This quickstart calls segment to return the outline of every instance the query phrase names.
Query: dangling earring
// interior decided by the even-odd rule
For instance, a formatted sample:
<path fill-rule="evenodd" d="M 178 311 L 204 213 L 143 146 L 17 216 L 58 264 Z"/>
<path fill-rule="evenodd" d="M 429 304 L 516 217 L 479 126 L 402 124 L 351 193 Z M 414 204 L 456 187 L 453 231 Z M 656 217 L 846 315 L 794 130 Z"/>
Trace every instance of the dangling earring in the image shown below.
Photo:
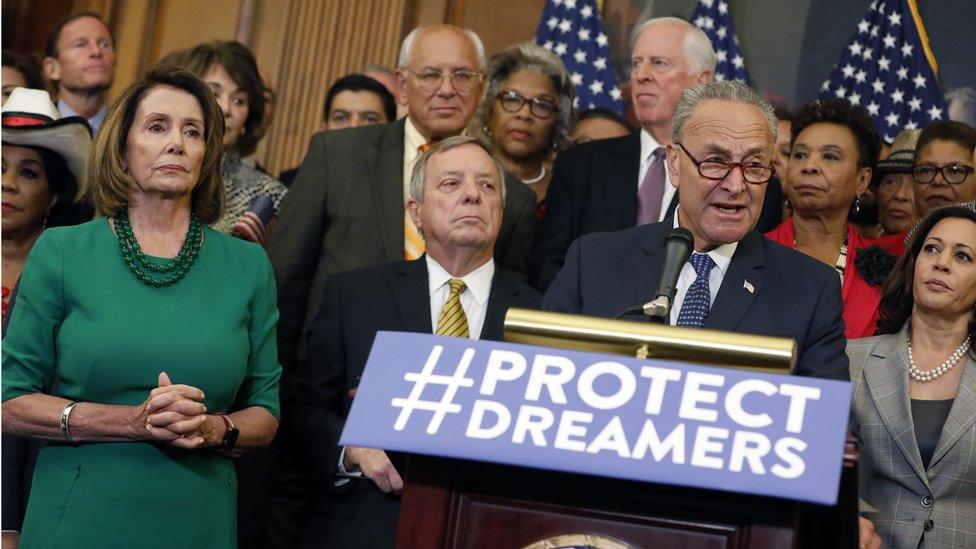
<path fill-rule="evenodd" d="M 853 213 L 854 215 L 858 215 L 860 211 L 860 196 L 862 195 L 857 195 L 854 204 L 854 208 Z"/>

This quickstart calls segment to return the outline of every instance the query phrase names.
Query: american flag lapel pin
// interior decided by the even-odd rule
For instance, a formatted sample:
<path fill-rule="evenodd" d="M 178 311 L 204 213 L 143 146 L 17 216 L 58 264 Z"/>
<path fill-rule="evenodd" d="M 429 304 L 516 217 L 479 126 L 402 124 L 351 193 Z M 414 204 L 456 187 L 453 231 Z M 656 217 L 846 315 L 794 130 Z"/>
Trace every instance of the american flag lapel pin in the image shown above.
<path fill-rule="evenodd" d="M 745 289 L 751 294 L 755 292 L 755 289 L 753 285 L 748 280 L 744 280 L 743 287 Z"/>

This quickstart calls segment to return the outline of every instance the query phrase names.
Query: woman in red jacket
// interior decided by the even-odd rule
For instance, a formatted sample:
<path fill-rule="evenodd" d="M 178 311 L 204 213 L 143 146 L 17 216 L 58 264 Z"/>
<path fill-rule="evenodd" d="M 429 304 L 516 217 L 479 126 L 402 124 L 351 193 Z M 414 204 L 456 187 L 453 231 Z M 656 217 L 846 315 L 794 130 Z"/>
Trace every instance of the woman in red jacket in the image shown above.
<path fill-rule="evenodd" d="M 793 216 L 765 236 L 779 243 L 793 248 L 834 267 L 841 279 L 844 308 L 845 334 L 848 339 L 873 336 L 875 331 L 882 283 L 904 250 L 903 235 L 894 235 L 871 239 L 864 238 L 847 219 L 852 208 L 859 209 L 860 197 L 867 189 L 878 157 L 880 141 L 867 112 L 839 99 L 813 101 L 801 109 L 792 123 L 792 142 L 785 190 L 793 209 Z"/>

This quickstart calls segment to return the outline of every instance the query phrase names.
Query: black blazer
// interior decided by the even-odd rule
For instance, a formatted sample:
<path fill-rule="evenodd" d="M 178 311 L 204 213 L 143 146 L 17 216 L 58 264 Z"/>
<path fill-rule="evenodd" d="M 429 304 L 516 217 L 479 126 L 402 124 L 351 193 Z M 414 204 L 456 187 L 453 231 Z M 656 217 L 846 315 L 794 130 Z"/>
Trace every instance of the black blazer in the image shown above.
<path fill-rule="evenodd" d="M 432 333 L 427 267 L 425 259 L 410 262 L 400 261 L 373 268 L 338 274 L 327 282 L 322 304 L 306 335 L 307 344 L 298 359 L 285 405 L 282 425 L 320 488 L 313 504 L 314 510 L 326 516 L 314 516 L 309 520 L 299 546 L 358 547 L 392 546 L 400 500 L 383 494 L 368 480 L 354 481 L 336 490 L 334 480 L 340 451 L 338 441 L 377 330 Z M 509 307 L 539 308 L 542 296 L 516 277 L 497 267 L 491 286 L 481 339 L 502 341 L 504 317 Z M 390 452 L 390 459 L 402 474 L 403 456 Z M 329 543 L 322 543 L 325 535 Z"/>
<path fill-rule="evenodd" d="M 797 342 L 799 355 L 794 374 L 849 380 L 840 283 L 836 271 L 814 259 L 778 244 L 752 230 L 738 244 L 704 328 L 794 338 Z M 673 226 L 673 217 L 661 222 L 614 233 L 599 233 L 585 236 L 573 243 L 567 255 L 565 265 L 544 297 L 543 309 L 607 317 L 614 317 L 628 308 L 651 301 L 658 283 L 663 260 L 663 241 Z"/>
<path fill-rule="evenodd" d="M 297 176 L 282 204 L 268 252 L 278 281 L 278 350 L 281 363 L 286 370 L 290 367 L 304 326 L 313 319 L 322 300 L 326 280 L 335 273 L 365 268 L 403 259 L 404 221 L 403 185 L 403 166 L 405 118 L 393 123 L 322 132 L 314 135 Z M 499 234 L 494 247 L 497 266 L 524 274 L 535 231 L 535 195 L 527 186 L 506 174 L 506 201 Z"/>
<path fill-rule="evenodd" d="M 623 137 L 586 142 L 562 152 L 558 155 L 553 168 L 553 177 L 546 196 L 547 210 L 540 223 L 529 265 L 530 282 L 541 291 L 545 291 L 561 267 L 570 244 L 580 236 L 594 232 L 615 231 L 633 227 L 637 219 L 637 198 L 640 157 L 640 133 L 636 132 Z M 666 217 L 672 214 L 678 202 L 676 192 L 668 207 Z"/>

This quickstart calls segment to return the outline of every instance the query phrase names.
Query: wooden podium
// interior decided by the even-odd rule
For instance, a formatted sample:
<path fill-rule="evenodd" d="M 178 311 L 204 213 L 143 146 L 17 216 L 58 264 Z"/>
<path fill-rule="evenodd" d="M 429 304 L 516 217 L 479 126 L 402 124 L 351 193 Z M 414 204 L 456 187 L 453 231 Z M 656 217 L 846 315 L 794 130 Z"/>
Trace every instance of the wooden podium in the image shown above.
<path fill-rule="evenodd" d="M 848 443 L 837 506 L 828 507 L 775 498 L 647 483 L 451 459 L 412 455 L 408 459 L 397 539 L 397 548 L 461 549 L 554 548 L 568 545 L 564 543 L 543 544 L 538 542 L 559 537 L 564 540 L 588 534 L 614 540 L 621 545 L 593 545 L 602 549 L 633 548 L 857 548 L 857 513 L 856 450 Z"/>
<path fill-rule="evenodd" d="M 776 498 L 601 477 L 590 472 L 576 474 L 414 454 L 408 457 L 397 537 L 397 548 L 450 549 L 553 549 L 559 547 L 613 549 L 636 548 L 852 548 L 857 548 L 857 453 L 852 440 L 846 444 L 838 504 L 829 507 Z M 561 317 L 554 325 L 544 312 L 520 317 L 516 310 L 514 325 L 520 318 L 530 336 L 520 341 L 558 346 L 559 333 L 546 332 L 553 325 L 564 331 L 576 320 Z M 660 326 L 652 329 L 653 337 L 637 342 L 646 356 L 701 357 L 697 342 L 684 338 L 680 348 L 668 345 Z M 601 350 L 636 349 L 625 345 L 619 331 L 612 336 L 600 333 Z M 566 346 L 586 349 L 581 338 L 593 335 L 582 324 Z M 512 313 L 506 318 L 506 335 L 509 340 L 521 340 L 508 332 Z M 615 326 L 633 331 L 634 322 Z M 788 360 L 792 362 L 792 349 L 787 349 Z"/>

